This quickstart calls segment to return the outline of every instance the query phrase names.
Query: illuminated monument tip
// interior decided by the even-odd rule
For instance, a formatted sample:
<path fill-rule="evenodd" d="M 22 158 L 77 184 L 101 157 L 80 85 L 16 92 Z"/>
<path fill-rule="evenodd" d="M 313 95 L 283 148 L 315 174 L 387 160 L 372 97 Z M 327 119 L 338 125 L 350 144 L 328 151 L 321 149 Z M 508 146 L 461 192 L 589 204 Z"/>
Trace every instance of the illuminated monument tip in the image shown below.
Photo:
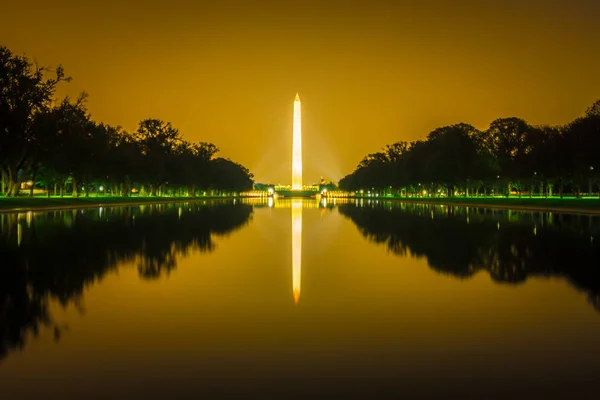
<path fill-rule="evenodd" d="M 303 189 L 302 180 L 302 145 L 301 122 L 301 103 L 297 92 L 294 103 L 293 135 L 293 143 L 292 166 L 292 190 L 300 191 Z"/>

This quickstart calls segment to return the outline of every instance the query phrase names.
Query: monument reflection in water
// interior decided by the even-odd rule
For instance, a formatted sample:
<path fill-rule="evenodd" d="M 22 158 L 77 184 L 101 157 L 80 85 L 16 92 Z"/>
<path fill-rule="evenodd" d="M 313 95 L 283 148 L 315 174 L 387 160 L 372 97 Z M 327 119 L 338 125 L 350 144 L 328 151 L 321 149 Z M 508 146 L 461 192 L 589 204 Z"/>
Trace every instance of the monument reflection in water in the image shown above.
<path fill-rule="evenodd" d="M 295 303 L 298 303 L 301 289 L 301 274 L 302 252 L 302 212 L 303 204 L 301 199 L 293 199 L 291 205 L 292 231 L 292 257 L 293 279 L 293 294 Z"/>

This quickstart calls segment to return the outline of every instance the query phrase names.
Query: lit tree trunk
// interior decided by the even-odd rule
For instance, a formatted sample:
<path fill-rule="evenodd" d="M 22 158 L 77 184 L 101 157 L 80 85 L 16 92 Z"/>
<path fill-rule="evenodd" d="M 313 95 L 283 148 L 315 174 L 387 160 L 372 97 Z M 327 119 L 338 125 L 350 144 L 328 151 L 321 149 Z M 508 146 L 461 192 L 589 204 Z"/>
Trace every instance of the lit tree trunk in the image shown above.
<path fill-rule="evenodd" d="M 47 198 L 50 198 L 51 197 L 51 193 L 50 184 L 48 181 L 46 184 Z"/>
<path fill-rule="evenodd" d="M 532 198 L 534 189 L 534 185 L 532 185 L 534 184 L 530 185 L 529 198 Z"/>
<path fill-rule="evenodd" d="M 78 192 L 77 181 L 75 177 L 73 177 L 72 180 L 72 186 L 73 184 L 72 191 L 72 197 L 78 197 Z"/>
<path fill-rule="evenodd" d="M 563 194 L 564 186 L 562 180 L 561 181 L 559 185 L 559 195 L 561 199 L 563 198 Z"/>
<path fill-rule="evenodd" d="M 84 183 L 84 189 L 85 197 L 88 198 L 89 198 L 89 185 L 87 181 L 87 180 L 88 179 L 84 180 L 83 185 Z"/>
<path fill-rule="evenodd" d="M 18 196 L 19 192 L 19 182 L 17 181 L 9 181 L 8 184 L 7 196 L 11 197 L 15 197 Z"/>
<path fill-rule="evenodd" d="M 7 184 L 6 196 L 9 197 L 18 196 L 19 192 L 19 187 L 18 170 L 10 169 L 8 169 L 7 174 L 7 179 L 6 186 Z"/>

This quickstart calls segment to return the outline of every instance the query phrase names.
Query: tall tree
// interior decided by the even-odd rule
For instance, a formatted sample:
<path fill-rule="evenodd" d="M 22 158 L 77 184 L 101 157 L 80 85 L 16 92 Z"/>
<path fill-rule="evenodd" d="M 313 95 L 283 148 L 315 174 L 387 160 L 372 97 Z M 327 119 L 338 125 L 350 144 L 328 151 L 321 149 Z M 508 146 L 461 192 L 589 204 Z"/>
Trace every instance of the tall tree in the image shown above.
<path fill-rule="evenodd" d="M 167 168 L 168 158 L 175 150 L 182 140 L 180 132 L 176 129 L 172 127 L 171 123 L 156 119 L 147 119 L 140 122 L 138 129 L 135 136 L 140 146 L 141 152 L 144 157 L 144 170 L 147 171 L 147 181 L 151 183 L 151 195 L 156 196 L 159 190 L 166 181 L 168 174 Z"/>
<path fill-rule="evenodd" d="M 7 196 L 14 196 L 18 194 L 21 177 L 31 158 L 36 140 L 34 126 L 35 117 L 40 113 L 47 112 L 51 105 L 52 99 L 58 83 L 69 80 L 60 64 L 51 75 L 49 68 L 40 66 L 32 62 L 27 57 L 14 55 L 8 48 L 0 46 L 0 170 L 7 184 Z"/>

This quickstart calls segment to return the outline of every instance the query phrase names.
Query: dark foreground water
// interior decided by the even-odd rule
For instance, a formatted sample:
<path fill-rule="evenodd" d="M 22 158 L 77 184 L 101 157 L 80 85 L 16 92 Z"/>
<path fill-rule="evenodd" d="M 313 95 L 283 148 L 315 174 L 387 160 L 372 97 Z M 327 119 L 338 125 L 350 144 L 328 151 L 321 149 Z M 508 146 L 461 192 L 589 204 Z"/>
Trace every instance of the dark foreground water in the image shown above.
<path fill-rule="evenodd" d="M 42 213 L 0 214 L 0 398 L 258 398 L 410 398 L 436 396 L 447 398 L 598 398 L 600 377 L 600 219 L 591 217 L 375 202 L 325 204 L 307 200 L 247 203 L 231 201 L 96 209 Z"/>

